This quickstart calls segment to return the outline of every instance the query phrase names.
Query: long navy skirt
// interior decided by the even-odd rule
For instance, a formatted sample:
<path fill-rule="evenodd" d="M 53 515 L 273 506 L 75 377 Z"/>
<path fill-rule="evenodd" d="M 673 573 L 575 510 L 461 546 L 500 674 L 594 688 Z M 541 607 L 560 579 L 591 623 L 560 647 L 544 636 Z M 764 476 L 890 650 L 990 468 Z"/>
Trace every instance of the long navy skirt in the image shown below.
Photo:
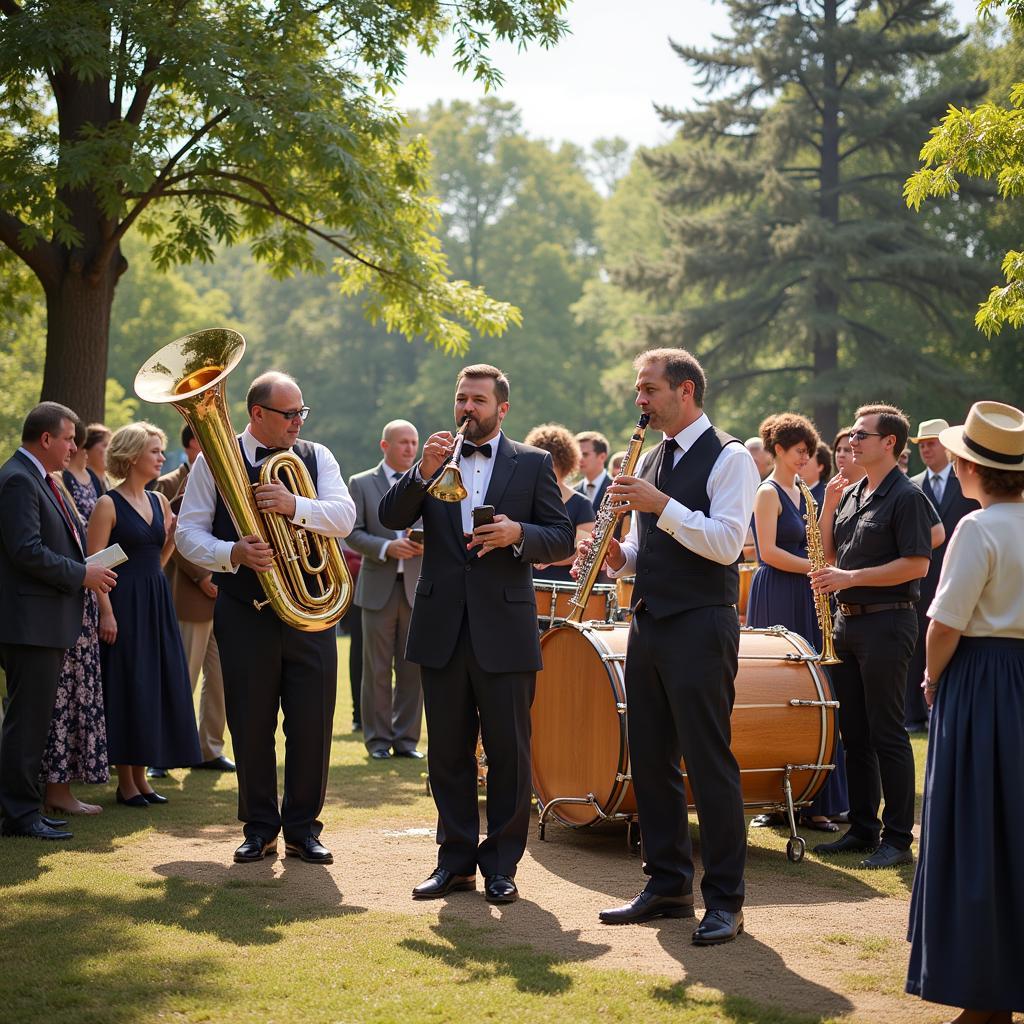
<path fill-rule="evenodd" d="M 932 1002 L 964 1008 L 998 1011 L 1024 1010 L 1024 980 L 1020 952 L 1024 923 L 1024 870 L 1021 859 L 1024 848 L 1024 639 L 962 637 L 947 670 L 941 676 L 931 719 L 919 861 L 912 895 L 908 936 L 911 951 L 906 990 Z"/>

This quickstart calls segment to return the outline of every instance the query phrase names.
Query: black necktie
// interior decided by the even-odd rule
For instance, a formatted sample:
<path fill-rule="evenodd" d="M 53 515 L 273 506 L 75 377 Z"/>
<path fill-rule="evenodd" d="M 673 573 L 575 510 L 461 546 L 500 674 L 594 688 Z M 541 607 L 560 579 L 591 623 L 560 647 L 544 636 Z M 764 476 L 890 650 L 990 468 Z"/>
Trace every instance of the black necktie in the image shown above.
<path fill-rule="evenodd" d="M 674 437 L 666 437 L 663 442 L 662 460 L 659 469 L 657 481 L 657 486 L 659 490 L 663 489 L 667 482 L 668 477 L 674 467 L 674 456 L 675 452 L 680 446 Z"/>
<path fill-rule="evenodd" d="M 490 442 L 478 446 L 467 442 L 463 444 L 462 453 L 465 456 L 470 456 L 474 454 L 479 454 L 485 458 L 491 458 L 492 454 L 492 450 Z"/>
<path fill-rule="evenodd" d="M 257 446 L 255 453 L 255 459 L 257 463 L 275 453 L 288 450 L 284 448 L 270 448 L 259 446 Z"/>

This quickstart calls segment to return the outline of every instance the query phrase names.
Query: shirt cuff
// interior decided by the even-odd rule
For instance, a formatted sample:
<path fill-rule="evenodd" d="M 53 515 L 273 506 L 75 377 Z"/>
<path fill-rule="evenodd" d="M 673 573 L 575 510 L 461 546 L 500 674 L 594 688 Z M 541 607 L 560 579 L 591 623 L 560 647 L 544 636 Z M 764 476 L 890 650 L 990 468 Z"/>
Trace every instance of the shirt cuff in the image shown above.
<path fill-rule="evenodd" d="M 216 571 L 233 574 L 237 572 L 238 566 L 233 565 L 231 561 L 231 553 L 233 546 L 232 542 L 225 541 L 218 544 L 214 550 L 214 554 L 218 563 Z"/>
<path fill-rule="evenodd" d="M 295 525 L 303 527 L 308 527 L 312 511 L 312 504 L 311 499 L 299 495 L 295 495 L 295 511 L 290 521 Z"/>
<path fill-rule="evenodd" d="M 667 533 L 674 538 L 681 529 L 685 515 L 689 510 L 677 500 L 670 498 L 656 523 L 657 527 Z"/>
<path fill-rule="evenodd" d="M 389 540 L 384 540 L 384 541 L 378 555 L 379 560 L 384 564 L 387 560 L 387 548 L 391 541 Z"/>

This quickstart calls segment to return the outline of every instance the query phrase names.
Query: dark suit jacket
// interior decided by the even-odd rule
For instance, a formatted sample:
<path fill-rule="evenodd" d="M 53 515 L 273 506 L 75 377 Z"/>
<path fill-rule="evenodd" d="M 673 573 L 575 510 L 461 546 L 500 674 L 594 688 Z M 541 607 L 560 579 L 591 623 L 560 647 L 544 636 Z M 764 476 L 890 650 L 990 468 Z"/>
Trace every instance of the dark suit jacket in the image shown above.
<path fill-rule="evenodd" d="M 379 521 L 389 529 L 407 529 L 422 515 L 424 532 L 424 557 L 413 608 L 406 659 L 436 669 L 448 664 L 454 651 L 464 615 L 468 618 L 472 649 L 483 670 L 490 672 L 534 672 L 541 667 L 538 625 L 531 562 L 549 563 L 569 557 L 574 548 L 575 532 L 566 514 L 548 453 L 510 440 L 502 436 L 485 501 L 498 513 L 524 525 L 525 533 L 521 558 L 509 546 L 480 557 L 466 550 L 459 503 L 444 503 L 427 494 L 425 485 L 415 479 L 415 466 L 380 500 Z"/>
<path fill-rule="evenodd" d="M 80 547 L 73 531 L 36 466 L 17 451 L 0 469 L 0 643 L 68 649 L 74 645 L 82 629 L 84 606 L 83 582 L 85 574 L 84 554 L 85 538 L 79 530 Z"/>
<path fill-rule="evenodd" d="M 611 481 L 610 475 L 606 471 L 592 499 L 589 499 L 596 514 L 600 506 L 606 491 Z M 587 493 L 586 488 L 587 482 L 585 478 L 576 486 L 575 490 L 586 497 Z"/>
<path fill-rule="evenodd" d="M 398 565 L 397 559 L 379 557 L 383 539 L 393 539 L 395 531 L 382 526 L 378 513 L 381 500 L 390 488 L 389 478 L 383 461 L 374 468 L 355 475 L 348 482 L 349 491 L 356 507 L 356 519 L 352 530 L 346 538 L 346 543 L 363 557 L 359 576 L 356 582 L 354 601 L 358 607 L 370 610 L 380 610 L 385 606 L 394 586 Z M 414 604 L 416 580 L 419 574 L 422 558 L 404 559 L 403 570 L 403 583 L 406 597 L 410 605 Z"/>
<path fill-rule="evenodd" d="M 928 479 L 932 473 L 927 470 L 910 478 L 913 483 L 917 484 L 936 508 L 941 519 L 945 530 L 945 540 L 940 546 L 932 551 L 928 574 L 921 582 L 921 598 L 918 607 L 925 613 L 936 593 L 940 574 L 948 544 L 959 521 L 968 513 L 981 507 L 976 501 L 964 497 L 958 480 L 952 472 L 948 476 L 941 503 L 936 502 Z"/>

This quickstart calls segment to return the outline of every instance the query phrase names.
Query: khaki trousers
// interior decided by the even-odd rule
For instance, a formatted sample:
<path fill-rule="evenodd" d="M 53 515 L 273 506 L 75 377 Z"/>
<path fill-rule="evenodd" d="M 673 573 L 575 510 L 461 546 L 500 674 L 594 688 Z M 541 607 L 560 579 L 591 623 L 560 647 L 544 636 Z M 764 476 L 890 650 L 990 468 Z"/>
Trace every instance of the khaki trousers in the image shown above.
<path fill-rule="evenodd" d="M 202 670 L 203 680 L 200 696 L 198 730 L 203 761 L 209 761 L 222 755 L 224 750 L 224 737 L 226 720 L 224 690 L 218 646 L 213 631 L 213 621 L 199 622 L 178 621 L 188 665 L 191 687 L 194 694 Z"/>

